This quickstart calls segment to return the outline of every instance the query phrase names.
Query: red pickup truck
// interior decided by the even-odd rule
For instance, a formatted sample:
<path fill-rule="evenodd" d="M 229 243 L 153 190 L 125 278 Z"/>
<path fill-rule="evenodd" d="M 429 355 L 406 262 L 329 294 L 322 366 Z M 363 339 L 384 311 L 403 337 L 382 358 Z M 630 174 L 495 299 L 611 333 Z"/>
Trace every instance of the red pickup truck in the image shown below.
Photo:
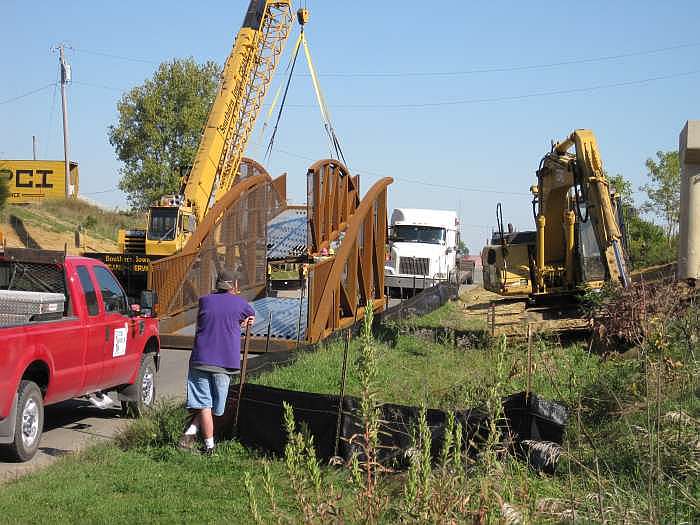
<path fill-rule="evenodd" d="M 41 250 L 13 249 L 0 250 L 0 452 L 14 460 L 25 461 L 31 459 L 38 448 L 43 428 L 43 406 L 76 397 L 92 395 L 102 399 L 105 393 L 115 391 L 125 413 L 137 415 L 155 401 L 156 387 L 155 379 L 159 364 L 160 350 L 157 319 L 150 315 L 155 301 L 154 293 L 144 292 L 139 307 L 130 304 L 120 284 L 105 264 L 94 259 Z"/>

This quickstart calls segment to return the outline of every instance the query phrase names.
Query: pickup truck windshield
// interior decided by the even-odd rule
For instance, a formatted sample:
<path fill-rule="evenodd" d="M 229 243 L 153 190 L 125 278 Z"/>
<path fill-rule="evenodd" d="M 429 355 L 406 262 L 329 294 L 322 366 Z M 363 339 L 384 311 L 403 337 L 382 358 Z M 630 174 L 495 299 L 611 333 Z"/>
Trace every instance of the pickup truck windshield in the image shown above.
<path fill-rule="evenodd" d="M 409 242 L 435 244 L 443 244 L 445 241 L 445 229 L 437 227 L 406 225 L 396 225 L 393 227 L 392 240 L 395 242 Z"/>
<path fill-rule="evenodd" d="M 163 208 L 152 208 L 151 213 L 150 222 L 147 235 L 149 240 L 172 240 L 175 238 L 178 213 L 178 208 L 174 207 L 165 207 Z"/>

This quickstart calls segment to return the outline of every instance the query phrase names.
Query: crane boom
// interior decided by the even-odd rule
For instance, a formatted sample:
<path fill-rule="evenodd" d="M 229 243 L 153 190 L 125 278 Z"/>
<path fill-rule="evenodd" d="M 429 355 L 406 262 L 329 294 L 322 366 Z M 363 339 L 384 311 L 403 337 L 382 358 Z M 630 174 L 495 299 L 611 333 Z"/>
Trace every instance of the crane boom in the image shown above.
<path fill-rule="evenodd" d="M 290 0 L 252 0 L 241 28 L 223 70 L 220 87 L 208 117 L 191 172 L 183 182 L 182 194 L 186 203 L 191 205 L 197 221 L 201 222 L 209 207 L 230 189 L 236 177 L 243 154 L 274 72 L 290 31 L 293 19 Z"/>
<path fill-rule="evenodd" d="M 291 0 L 251 0 L 245 17 L 223 69 L 219 87 L 206 121 L 191 171 L 182 179 L 179 195 L 163 197 L 160 202 L 149 209 L 147 231 L 120 232 L 120 245 L 122 253 L 144 253 L 148 256 L 167 256 L 179 252 L 213 205 L 231 188 L 236 179 L 249 138 L 293 24 Z"/>

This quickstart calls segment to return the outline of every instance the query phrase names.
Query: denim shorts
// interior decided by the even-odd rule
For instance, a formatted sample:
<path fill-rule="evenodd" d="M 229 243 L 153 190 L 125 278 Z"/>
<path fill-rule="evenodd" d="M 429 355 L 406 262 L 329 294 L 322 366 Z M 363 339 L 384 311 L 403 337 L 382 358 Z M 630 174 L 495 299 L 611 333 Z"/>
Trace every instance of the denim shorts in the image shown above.
<path fill-rule="evenodd" d="M 190 368 L 187 380 L 187 408 L 198 409 L 211 408 L 214 415 L 221 416 L 224 412 L 226 405 L 230 382 L 230 378 L 229 374 L 203 371 L 194 368 Z"/>

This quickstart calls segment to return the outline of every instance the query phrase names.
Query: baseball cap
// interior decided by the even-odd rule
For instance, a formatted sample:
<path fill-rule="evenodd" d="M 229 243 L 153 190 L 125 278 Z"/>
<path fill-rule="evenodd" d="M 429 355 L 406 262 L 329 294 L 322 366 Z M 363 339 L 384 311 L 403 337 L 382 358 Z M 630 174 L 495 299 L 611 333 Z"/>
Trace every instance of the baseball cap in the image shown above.
<path fill-rule="evenodd" d="M 236 273 L 230 270 L 224 269 L 219 271 L 217 277 L 216 286 L 217 290 L 230 290 L 234 288 L 238 279 L 238 277 Z"/>

